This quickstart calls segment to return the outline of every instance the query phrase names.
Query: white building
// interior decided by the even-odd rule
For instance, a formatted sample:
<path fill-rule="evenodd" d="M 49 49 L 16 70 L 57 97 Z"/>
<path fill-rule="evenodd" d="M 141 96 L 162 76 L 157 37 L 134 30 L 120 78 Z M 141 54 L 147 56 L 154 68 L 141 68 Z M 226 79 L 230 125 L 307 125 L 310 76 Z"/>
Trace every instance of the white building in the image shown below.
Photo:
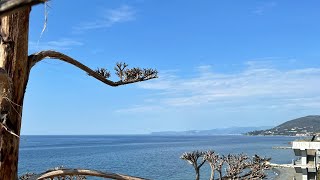
<path fill-rule="evenodd" d="M 296 162 L 294 165 L 295 171 L 302 174 L 302 180 L 316 180 L 319 160 L 319 153 L 318 155 L 320 148 L 320 140 L 318 139 L 312 141 L 310 140 L 301 140 L 293 141 L 292 145 L 292 149 L 293 149 L 296 156 L 300 156 L 301 160 Z"/>

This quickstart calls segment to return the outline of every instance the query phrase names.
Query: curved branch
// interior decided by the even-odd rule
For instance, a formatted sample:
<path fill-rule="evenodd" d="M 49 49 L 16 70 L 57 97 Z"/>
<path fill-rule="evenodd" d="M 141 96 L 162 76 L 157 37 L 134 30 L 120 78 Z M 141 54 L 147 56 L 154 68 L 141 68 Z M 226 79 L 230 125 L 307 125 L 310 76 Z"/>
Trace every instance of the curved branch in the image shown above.
<path fill-rule="evenodd" d="M 204 164 L 206 161 L 207 160 L 203 160 L 198 167 L 199 168 L 201 168 Z"/>
<path fill-rule="evenodd" d="M 149 80 L 158 77 L 156 76 L 149 76 L 144 78 L 140 78 L 124 81 L 121 80 L 116 82 L 107 79 L 102 75 L 96 71 L 93 70 L 83 64 L 72 58 L 62 53 L 56 51 L 48 50 L 46 51 L 41 51 L 37 53 L 29 55 L 28 59 L 30 64 L 30 69 L 37 63 L 46 58 L 62 60 L 63 61 L 73 65 L 79 68 L 84 71 L 89 75 L 106 84 L 113 87 L 138 82 Z"/>
<path fill-rule="evenodd" d="M 0 1 L 0 17 L 4 16 L 11 13 L 20 8 L 26 6 L 30 6 L 42 3 L 44 3 L 48 0 L 8 0 L 6 1 Z"/>
<path fill-rule="evenodd" d="M 147 180 L 147 179 L 136 177 L 120 174 L 103 172 L 94 170 L 82 169 L 61 169 L 57 170 L 54 170 L 49 172 L 43 173 L 39 178 L 38 176 L 37 180 L 42 180 L 46 179 L 51 178 L 62 176 L 90 176 L 106 178 L 114 179 L 119 180 Z"/>

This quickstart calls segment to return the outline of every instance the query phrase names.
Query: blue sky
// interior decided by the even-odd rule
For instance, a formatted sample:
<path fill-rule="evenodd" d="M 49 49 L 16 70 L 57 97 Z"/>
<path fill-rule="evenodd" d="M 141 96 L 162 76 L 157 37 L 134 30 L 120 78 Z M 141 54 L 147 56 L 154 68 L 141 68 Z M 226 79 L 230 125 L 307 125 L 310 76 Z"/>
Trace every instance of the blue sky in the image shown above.
<path fill-rule="evenodd" d="M 32 70 L 25 98 L 22 127 L 22 134 L 141 134 L 155 131 L 205 129 L 236 126 L 266 126 L 275 125 L 297 117 L 314 114 L 320 114 L 320 46 L 319 1 L 311 1 L 307 3 L 300 1 L 212 1 L 208 0 L 198 1 L 169 0 L 165 1 L 139 0 L 97 0 L 88 5 L 88 1 L 63 0 L 52 0 L 49 4 L 46 30 L 41 34 L 44 24 L 45 5 L 35 6 L 31 12 L 29 53 L 47 49 L 60 50 L 92 68 L 105 67 L 112 71 L 115 63 L 119 61 L 125 61 L 132 67 L 138 66 L 156 68 L 159 72 L 159 79 L 115 88 L 107 86 L 68 64 L 55 60 L 46 60 L 36 65 Z M 112 79 L 116 80 L 114 73 Z"/>

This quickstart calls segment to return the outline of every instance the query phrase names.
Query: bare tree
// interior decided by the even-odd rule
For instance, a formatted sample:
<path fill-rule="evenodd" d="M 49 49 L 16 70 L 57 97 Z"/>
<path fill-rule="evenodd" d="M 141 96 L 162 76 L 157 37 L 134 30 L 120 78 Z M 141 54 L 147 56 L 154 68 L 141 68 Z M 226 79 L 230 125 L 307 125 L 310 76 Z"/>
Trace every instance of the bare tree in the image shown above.
<path fill-rule="evenodd" d="M 248 164 L 246 160 L 248 160 L 248 156 L 244 154 L 232 155 L 234 154 L 228 154 L 228 155 L 224 157 L 225 163 L 227 164 L 226 173 L 226 177 L 233 180 L 235 179 L 239 179 L 241 174 L 243 173 L 244 169 L 246 169 L 248 166 Z"/>
<path fill-rule="evenodd" d="M 265 169 L 269 169 L 268 168 L 267 162 L 272 158 L 262 158 L 256 154 L 253 158 L 249 158 L 247 155 L 243 154 L 238 154 L 234 155 L 230 154 L 224 158 L 227 165 L 226 172 L 226 176 L 225 174 L 224 178 L 229 179 L 258 179 L 262 179 L 267 176 L 266 175 L 264 171 Z"/>
<path fill-rule="evenodd" d="M 118 63 L 116 66 L 116 73 L 121 80 L 115 81 L 109 80 L 110 72 L 105 68 L 99 68 L 96 70 L 91 69 L 78 61 L 62 53 L 49 50 L 42 51 L 28 56 L 29 14 L 31 10 L 31 6 L 36 4 L 45 2 L 47 0 L 0 0 L 0 89 L 0 115 L 1 119 L 0 124 L 0 179 L 3 180 L 17 179 L 18 154 L 20 138 L 20 133 L 22 117 L 23 101 L 31 69 L 39 62 L 47 58 L 61 60 L 74 66 L 84 71 L 89 75 L 106 84 L 113 87 L 157 78 L 157 71 L 153 69 L 146 69 L 136 68 L 128 69 L 126 63 Z"/>
<path fill-rule="evenodd" d="M 224 156 L 219 156 L 217 160 L 217 162 L 215 170 L 218 172 L 219 176 L 219 180 L 222 180 L 223 179 L 222 170 L 223 167 L 225 162 L 224 160 Z"/>
<path fill-rule="evenodd" d="M 203 157 L 205 153 L 201 151 L 195 151 L 191 152 L 187 152 L 183 153 L 183 154 L 180 158 L 187 161 L 187 162 L 193 166 L 196 174 L 196 180 L 199 180 L 200 178 L 200 169 L 206 161 L 205 159 L 201 159 L 203 160 L 199 163 L 198 164 L 198 159 L 201 157 Z"/>
<path fill-rule="evenodd" d="M 214 180 L 216 167 L 217 165 L 218 160 L 219 162 L 219 155 L 214 152 L 215 151 L 210 150 L 206 152 L 205 153 L 203 158 L 209 163 L 211 169 L 211 173 L 210 180 Z"/>
<path fill-rule="evenodd" d="M 195 167 L 198 167 L 197 162 L 199 157 L 203 156 L 203 161 L 201 163 L 208 162 L 211 168 L 211 173 L 210 180 L 214 180 L 215 176 L 215 171 L 217 171 L 219 175 L 219 180 L 227 179 L 234 180 L 260 179 L 266 177 L 264 170 L 269 168 L 267 163 L 271 158 L 262 158 L 256 154 L 253 158 L 249 158 L 246 154 L 240 153 L 242 154 L 229 154 L 226 156 L 220 156 L 212 150 L 206 152 L 194 151 L 190 153 L 185 153 L 180 157 L 185 160 L 186 160 Z M 199 168 L 195 173 L 200 173 Z M 195 177 L 200 177 L 200 174 L 198 175 Z M 225 168 L 225 171 L 222 170 Z"/>
<path fill-rule="evenodd" d="M 266 177 L 266 175 L 264 171 L 265 170 L 270 168 L 268 164 L 268 162 L 272 159 L 270 158 L 263 158 L 257 155 L 254 155 L 252 159 L 252 163 L 249 166 L 250 170 L 249 174 L 249 179 L 261 179 L 265 177 Z"/>

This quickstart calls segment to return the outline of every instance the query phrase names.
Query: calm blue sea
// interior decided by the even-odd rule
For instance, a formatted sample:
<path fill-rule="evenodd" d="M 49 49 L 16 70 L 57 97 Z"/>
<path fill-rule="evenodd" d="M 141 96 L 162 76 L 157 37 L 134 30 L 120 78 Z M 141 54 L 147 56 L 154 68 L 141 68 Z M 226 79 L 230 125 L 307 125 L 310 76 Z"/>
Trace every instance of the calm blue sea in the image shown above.
<path fill-rule="evenodd" d="M 187 163 L 179 158 L 183 152 L 197 150 L 207 150 L 211 149 L 221 154 L 245 152 L 250 155 L 258 154 L 264 156 L 272 157 L 272 162 L 277 163 L 290 163 L 294 157 L 293 150 L 277 149 L 272 149 L 273 146 L 288 146 L 288 142 L 295 139 L 292 137 L 276 137 L 238 136 L 162 136 L 137 135 L 133 136 L 23 136 L 21 139 L 19 163 L 19 174 L 30 172 L 43 172 L 50 168 L 61 166 L 73 168 L 86 168 L 104 171 L 128 174 L 152 179 L 167 180 L 190 180 L 194 179 L 194 175 L 193 168 Z M 209 179 L 209 166 L 204 166 L 201 173 L 203 179 Z"/>

